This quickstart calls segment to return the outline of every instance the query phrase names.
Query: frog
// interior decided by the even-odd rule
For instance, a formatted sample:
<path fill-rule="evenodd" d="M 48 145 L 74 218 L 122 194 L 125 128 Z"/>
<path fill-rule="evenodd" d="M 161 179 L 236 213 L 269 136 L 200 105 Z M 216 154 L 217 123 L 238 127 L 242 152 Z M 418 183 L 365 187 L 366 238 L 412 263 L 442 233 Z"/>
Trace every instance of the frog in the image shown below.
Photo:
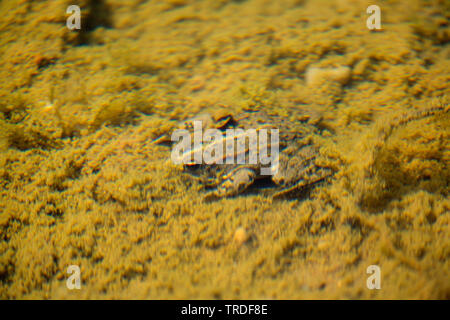
<path fill-rule="evenodd" d="M 225 134 L 228 129 L 254 129 L 257 133 L 262 129 L 278 129 L 278 161 L 269 165 L 258 160 L 256 163 L 228 163 L 224 161 L 210 164 L 189 162 L 184 163 L 184 172 L 200 181 L 206 191 L 204 201 L 212 201 L 224 198 L 235 197 L 247 193 L 252 187 L 259 186 L 256 190 L 276 199 L 304 196 L 314 186 L 328 179 L 333 174 L 333 170 L 319 162 L 320 146 L 316 138 L 320 133 L 319 119 L 301 113 L 287 112 L 283 114 L 266 112 L 261 110 L 250 112 L 246 111 L 237 115 L 222 110 L 212 113 L 203 113 L 181 122 L 180 127 L 190 131 L 192 137 L 195 132 L 193 123 L 201 120 L 203 130 L 210 128 L 218 129 Z M 247 160 L 251 142 L 247 141 L 244 151 Z M 201 145 L 202 149 L 210 147 L 212 142 Z M 186 155 L 191 157 L 192 151 Z M 262 152 L 257 147 L 257 153 Z M 271 147 L 271 141 L 267 145 Z"/>

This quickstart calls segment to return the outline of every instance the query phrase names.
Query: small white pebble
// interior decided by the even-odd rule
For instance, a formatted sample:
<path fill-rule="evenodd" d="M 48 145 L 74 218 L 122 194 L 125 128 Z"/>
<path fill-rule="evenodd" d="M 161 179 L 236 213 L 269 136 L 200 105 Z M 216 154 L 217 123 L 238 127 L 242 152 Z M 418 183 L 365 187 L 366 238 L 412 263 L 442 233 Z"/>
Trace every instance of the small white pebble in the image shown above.
<path fill-rule="evenodd" d="M 327 81 L 331 81 L 340 83 L 342 85 L 346 84 L 349 80 L 351 75 L 351 71 L 349 67 L 327 68 L 322 68 L 310 67 L 306 72 L 305 76 L 307 85 L 311 87 L 317 87 Z"/>
<path fill-rule="evenodd" d="M 241 245 L 247 241 L 248 237 L 246 230 L 242 227 L 240 227 L 236 229 L 233 239 L 236 244 L 240 246 Z"/>

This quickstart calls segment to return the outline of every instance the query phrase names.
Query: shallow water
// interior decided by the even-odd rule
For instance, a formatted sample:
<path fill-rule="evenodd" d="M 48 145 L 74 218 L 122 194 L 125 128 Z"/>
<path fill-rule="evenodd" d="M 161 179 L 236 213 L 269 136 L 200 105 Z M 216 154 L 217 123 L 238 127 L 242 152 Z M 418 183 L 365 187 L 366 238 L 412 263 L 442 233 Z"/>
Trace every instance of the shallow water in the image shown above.
<path fill-rule="evenodd" d="M 30 2 L 6 0 L 0 2 L 0 75 L 3 80 L 0 89 L 0 293 L 2 299 L 71 298 L 230 299 L 450 299 L 450 249 L 449 222 L 450 140 L 449 89 L 450 71 L 449 22 L 450 9 L 446 1 L 399 1 L 380 4 L 382 30 L 371 30 L 366 27 L 368 1 L 251 0 L 69 1 L 82 9 L 81 30 L 67 30 L 67 0 Z M 256 187 L 242 195 L 204 202 L 205 186 L 171 161 L 171 147 L 160 139 L 171 134 L 184 120 L 206 113 L 215 114 L 219 111 L 231 115 L 260 110 L 285 117 L 294 123 L 304 115 L 320 129 L 315 138 L 320 146 L 320 161 L 335 171 L 330 179 L 288 199 L 273 199 Z M 66 285 L 68 266 L 80 266 L 81 290 L 69 290 Z M 381 290 L 371 290 L 366 286 L 369 265 L 380 266 Z"/>

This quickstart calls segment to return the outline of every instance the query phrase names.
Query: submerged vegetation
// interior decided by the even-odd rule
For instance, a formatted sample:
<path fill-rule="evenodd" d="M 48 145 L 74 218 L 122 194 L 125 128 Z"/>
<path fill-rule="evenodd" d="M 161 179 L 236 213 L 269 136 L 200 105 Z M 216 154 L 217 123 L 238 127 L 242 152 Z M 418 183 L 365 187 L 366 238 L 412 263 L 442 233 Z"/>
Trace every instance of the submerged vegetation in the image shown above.
<path fill-rule="evenodd" d="M 0 77 L 4 80 L 0 89 L 0 298 L 206 298 L 223 299 L 286 298 L 427 298 L 448 299 L 450 295 L 450 204 L 449 200 L 450 162 L 449 65 L 448 26 L 443 20 L 449 9 L 444 1 L 385 2 L 386 23 L 381 33 L 365 29 L 366 1 L 281 1 L 182 1 L 74 1 L 83 7 L 88 26 L 81 34 L 64 28 L 66 1 L 23 2 L 0 0 Z M 219 109 L 226 115 L 261 111 L 298 121 L 307 121 L 318 126 L 323 164 L 337 172 L 328 183 L 322 183 L 303 199 L 275 200 L 256 193 L 204 203 L 204 187 L 170 160 L 170 145 L 161 142 L 184 120 L 203 113 L 213 113 Z M 367 266 L 377 264 L 383 273 L 382 290 L 366 289 Z M 66 287 L 67 267 L 75 264 L 81 267 L 82 290 L 69 291 Z M 306 111 L 293 119 L 290 110 Z"/>

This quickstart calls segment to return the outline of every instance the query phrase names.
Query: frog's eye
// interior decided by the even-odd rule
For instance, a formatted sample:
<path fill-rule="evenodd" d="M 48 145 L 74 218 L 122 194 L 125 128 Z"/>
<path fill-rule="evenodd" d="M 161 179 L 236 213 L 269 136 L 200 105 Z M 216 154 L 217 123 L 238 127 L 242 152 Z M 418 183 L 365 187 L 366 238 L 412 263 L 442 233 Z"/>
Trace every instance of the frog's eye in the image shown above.
<path fill-rule="evenodd" d="M 231 120 L 232 119 L 231 116 L 228 116 L 223 118 L 217 119 L 216 124 L 216 128 L 224 128 Z"/>

